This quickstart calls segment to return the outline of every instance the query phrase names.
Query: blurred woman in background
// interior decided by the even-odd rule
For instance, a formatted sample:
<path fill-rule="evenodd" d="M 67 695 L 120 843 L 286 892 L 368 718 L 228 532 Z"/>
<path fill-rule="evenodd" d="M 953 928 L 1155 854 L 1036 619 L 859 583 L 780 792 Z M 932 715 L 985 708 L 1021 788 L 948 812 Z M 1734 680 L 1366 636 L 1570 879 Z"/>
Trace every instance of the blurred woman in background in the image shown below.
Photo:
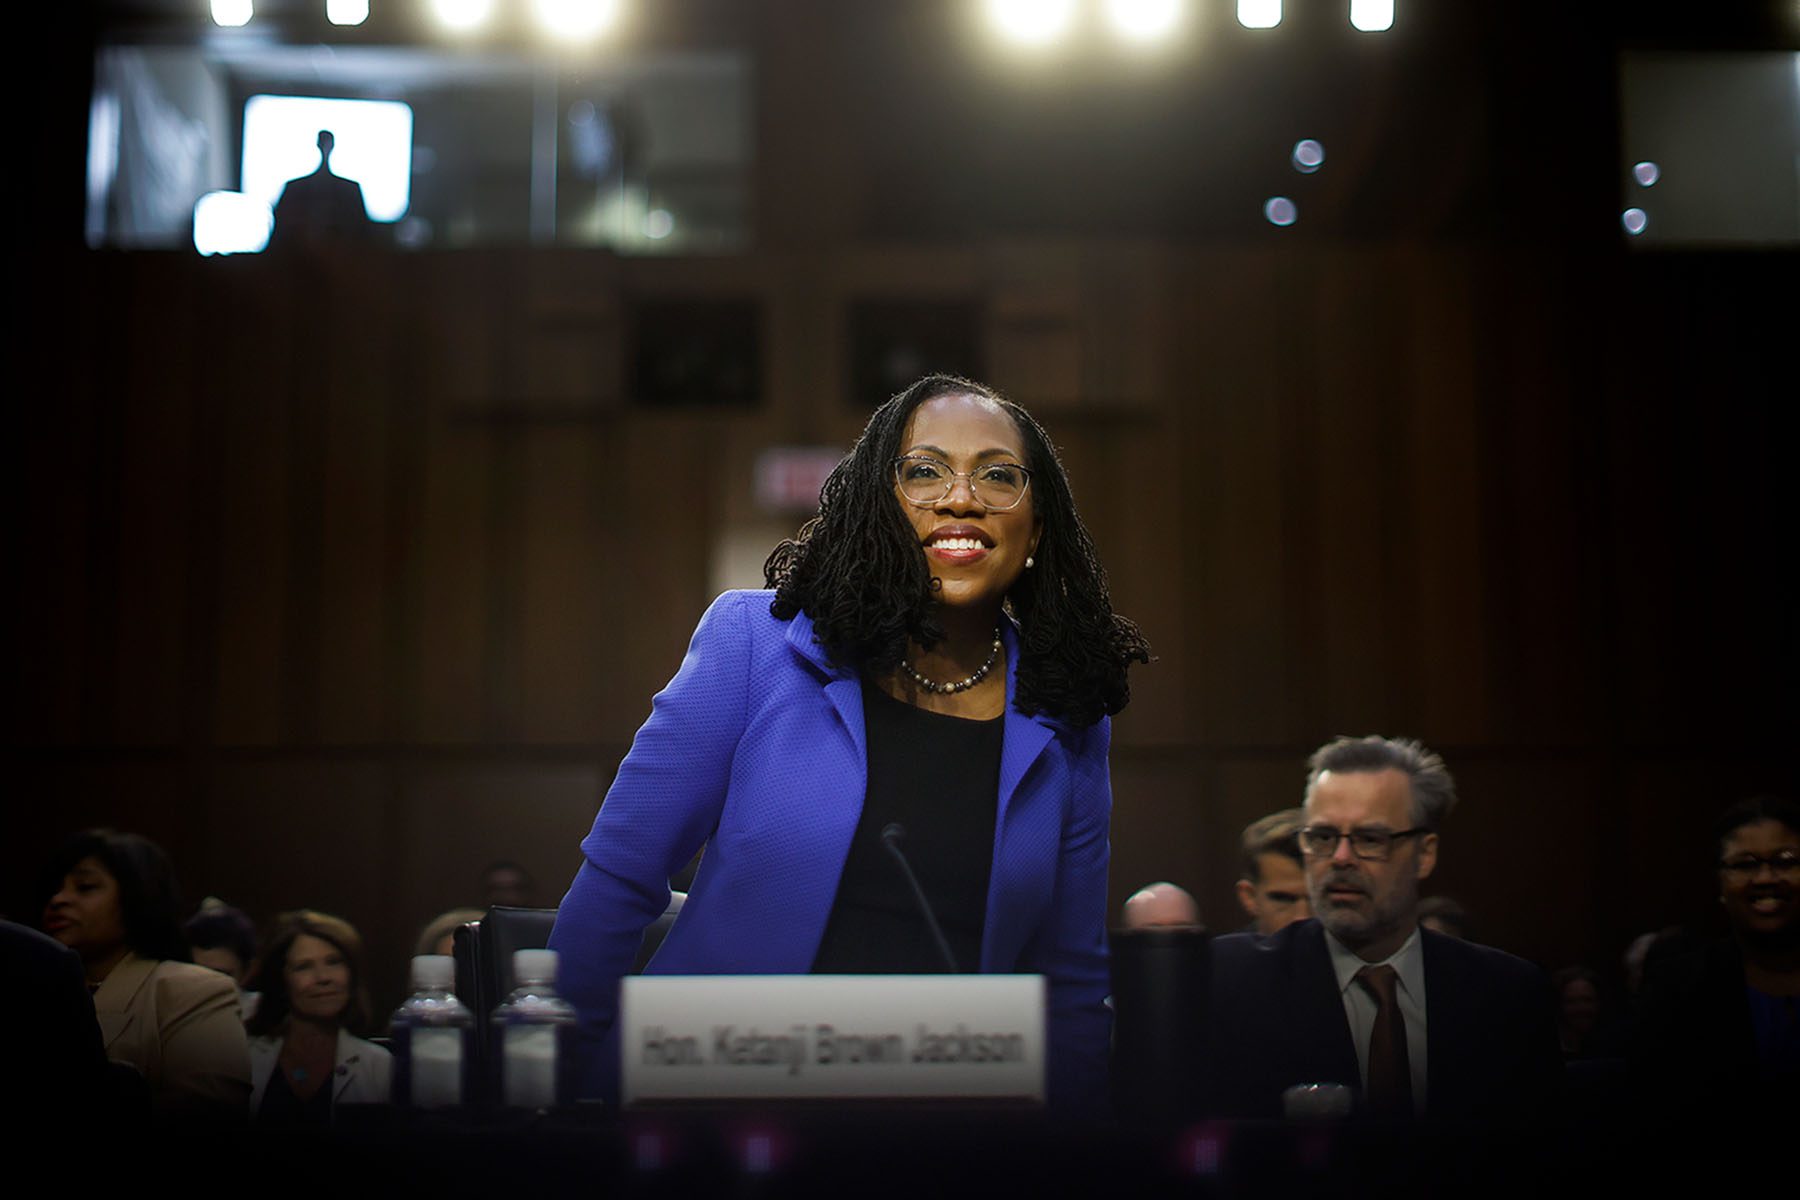
<path fill-rule="evenodd" d="M 482 920 L 486 914 L 484 909 L 466 907 L 449 910 L 433 918 L 421 931 L 416 941 L 414 954 L 451 956 L 454 952 L 454 935 L 457 928 L 465 924 Z"/>
<path fill-rule="evenodd" d="M 387 1050 L 354 1035 L 369 1024 L 370 1006 L 363 980 L 361 936 L 346 921 L 328 914 L 302 909 L 282 916 L 261 957 L 251 984 L 263 997 L 249 1022 L 252 1090 L 250 1110 L 258 1123 L 317 1126 L 329 1126 L 336 1105 L 388 1101 L 392 1058 Z"/>
<path fill-rule="evenodd" d="M 1614 1023 L 1609 1021 L 1602 979 L 1597 971 L 1584 965 L 1575 965 L 1558 970 L 1551 978 L 1557 1000 L 1559 1045 L 1565 1061 L 1600 1058 L 1617 1058 L 1623 1051 L 1620 1032 Z"/>
<path fill-rule="evenodd" d="M 1726 939 L 1677 939 L 1650 951 L 1638 1000 L 1632 1053 L 1637 1095 L 1663 1108 L 1688 1108 L 1715 1115 L 1724 1110 L 1747 1116 L 1789 1112 L 1800 1083 L 1800 802 L 1762 795 L 1731 805 L 1716 822 L 1712 847 L 1721 909 L 1730 933 Z"/>
<path fill-rule="evenodd" d="M 194 965 L 180 927 L 178 894 L 172 865 L 157 844 L 135 834 L 97 828 L 75 836 L 57 853 L 41 886 L 46 899 L 42 917 L 45 933 L 75 950 L 82 960 L 108 1058 L 135 1066 L 148 1083 L 154 1112 L 164 1118 L 242 1118 L 250 1089 L 248 1052 L 234 983 L 219 972 Z"/>

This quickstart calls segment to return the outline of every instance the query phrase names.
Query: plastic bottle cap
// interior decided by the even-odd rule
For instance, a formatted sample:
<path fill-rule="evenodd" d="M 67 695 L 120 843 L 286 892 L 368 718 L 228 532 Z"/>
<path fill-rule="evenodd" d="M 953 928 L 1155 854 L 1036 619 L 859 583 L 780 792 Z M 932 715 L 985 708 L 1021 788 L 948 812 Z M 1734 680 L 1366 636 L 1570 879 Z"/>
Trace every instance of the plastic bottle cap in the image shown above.
<path fill-rule="evenodd" d="M 454 978 L 455 960 L 451 956 L 431 955 L 419 955 L 412 959 L 412 985 L 414 990 L 451 990 Z"/>
<path fill-rule="evenodd" d="M 529 983 L 554 984 L 557 976 L 558 962 L 558 952 L 547 949 L 521 949 L 514 952 L 513 961 L 513 972 L 516 983 L 520 985 Z"/>

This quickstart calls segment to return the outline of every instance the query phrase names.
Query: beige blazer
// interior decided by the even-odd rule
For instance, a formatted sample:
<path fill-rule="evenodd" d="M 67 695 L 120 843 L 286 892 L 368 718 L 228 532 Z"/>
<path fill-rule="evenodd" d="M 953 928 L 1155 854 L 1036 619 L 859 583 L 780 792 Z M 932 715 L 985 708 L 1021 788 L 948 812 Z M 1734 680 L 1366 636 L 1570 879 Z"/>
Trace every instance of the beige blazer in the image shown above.
<path fill-rule="evenodd" d="M 333 1104 L 386 1103 L 389 1099 L 393 1056 L 385 1048 L 355 1037 L 340 1028 L 337 1038 L 333 1090 Z M 264 1036 L 250 1039 L 251 1077 L 252 1089 L 248 1108 L 253 1116 L 259 1109 L 269 1081 L 276 1069 L 283 1040 L 280 1036 Z"/>
<path fill-rule="evenodd" d="M 128 954 L 94 993 L 94 1006 L 108 1057 L 135 1066 L 148 1082 L 155 1112 L 160 1116 L 200 1115 L 239 1116 L 245 1112 L 250 1090 L 250 1068 L 247 1041 L 238 1013 L 237 990 L 228 976 L 194 964 L 144 959 Z"/>

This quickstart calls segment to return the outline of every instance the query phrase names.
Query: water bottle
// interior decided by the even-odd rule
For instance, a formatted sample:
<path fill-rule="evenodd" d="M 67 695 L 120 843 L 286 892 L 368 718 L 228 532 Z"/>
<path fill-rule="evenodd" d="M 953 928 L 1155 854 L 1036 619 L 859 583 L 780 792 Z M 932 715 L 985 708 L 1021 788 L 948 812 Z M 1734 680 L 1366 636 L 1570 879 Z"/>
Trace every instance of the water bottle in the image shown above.
<path fill-rule="evenodd" d="M 472 1053 L 471 1038 L 475 1017 L 453 993 L 454 960 L 451 956 L 425 955 L 412 958 L 412 994 L 393 1015 L 393 1031 L 396 1066 L 394 1093 L 397 1103 L 416 1109 L 443 1109 L 459 1107 L 466 1102 Z"/>
<path fill-rule="evenodd" d="M 576 1012 L 554 989 L 559 957 L 556 951 L 544 949 L 518 949 L 513 958 L 514 992 L 493 1013 L 495 1036 L 500 1048 L 501 1104 L 508 1108 L 541 1109 L 568 1104 L 571 1081 L 570 1056 Z"/>

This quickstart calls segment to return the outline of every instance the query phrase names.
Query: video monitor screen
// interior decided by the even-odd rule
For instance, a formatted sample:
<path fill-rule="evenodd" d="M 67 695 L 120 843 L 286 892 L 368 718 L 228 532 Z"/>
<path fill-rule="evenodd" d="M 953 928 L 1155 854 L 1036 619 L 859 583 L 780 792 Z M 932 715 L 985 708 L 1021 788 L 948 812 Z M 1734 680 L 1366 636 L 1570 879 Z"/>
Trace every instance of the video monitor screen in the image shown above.
<path fill-rule="evenodd" d="M 1635 245 L 1647 248 L 1757 247 L 1800 244 L 1800 52 L 1641 53 L 1623 55 L 1620 63 L 1622 183 L 1621 224 Z"/>
<path fill-rule="evenodd" d="M 98 51 L 89 117 L 86 236 L 92 247 L 254 254 L 296 239 L 332 237 L 407 250 L 529 244 L 596 246 L 630 254 L 731 253 L 747 249 L 751 236 L 750 179 L 753 166 L 752 77 L 748 53 L 729 49 L 621 52 L 597 69 L 505 48 L 448 50 L 432 45 L 291 45 L 268 40 L 202 39 L 189 44 L 104 46 Z"/>

